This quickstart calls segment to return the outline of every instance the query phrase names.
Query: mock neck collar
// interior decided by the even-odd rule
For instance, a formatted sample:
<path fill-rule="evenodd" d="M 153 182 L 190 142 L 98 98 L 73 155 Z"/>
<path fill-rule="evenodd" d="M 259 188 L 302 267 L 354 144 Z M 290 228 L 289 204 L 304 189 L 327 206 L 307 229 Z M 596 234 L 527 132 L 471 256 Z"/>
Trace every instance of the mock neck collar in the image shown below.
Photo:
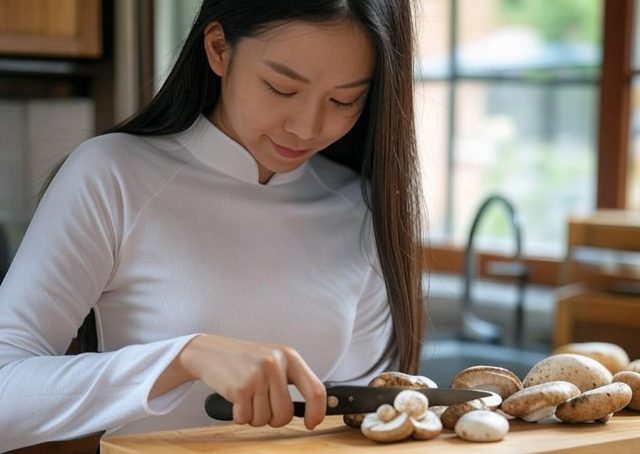
<path fill-rule="evenodd" d="M 233 178 L 252 184 L 259 185 L 258 165 L 252 155 L 243 147 L 225 134 L 208 120 L 204 115 L 200 114 L 192 125 L 186 130 L 176 135 L 177 140 L 192 154 L 201 162 L 207 166 Z M 298 179 L 305 173 L 308 163 L 306 162 L 297 168 L 290 172 L 274 174 L 264 186 L 270 186 L 288 183 Z"/>

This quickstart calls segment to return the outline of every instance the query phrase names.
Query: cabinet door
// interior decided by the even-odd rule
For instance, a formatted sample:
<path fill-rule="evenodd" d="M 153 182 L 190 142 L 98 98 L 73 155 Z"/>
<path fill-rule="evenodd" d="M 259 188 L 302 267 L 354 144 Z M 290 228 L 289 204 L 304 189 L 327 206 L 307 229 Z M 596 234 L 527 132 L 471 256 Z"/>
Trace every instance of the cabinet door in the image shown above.
<path fill-rule="evenodd" d="M 0 55 L 6 55 L 97 58 L 102 54 L 102 27 L 101 0 L 0 0 Z"/>

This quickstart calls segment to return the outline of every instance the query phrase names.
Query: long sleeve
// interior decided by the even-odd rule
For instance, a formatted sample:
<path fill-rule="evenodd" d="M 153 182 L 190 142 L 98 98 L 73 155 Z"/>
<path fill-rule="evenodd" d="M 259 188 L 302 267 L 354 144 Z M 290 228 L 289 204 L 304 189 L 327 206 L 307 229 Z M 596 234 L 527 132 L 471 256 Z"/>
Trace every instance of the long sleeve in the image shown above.
<path fill-rule="evenodd" d="M 193 336 L 187 336 L 140 345 L 132 345 L 112 352 L 62 356 L 85 316 L 103 292 L 110 278 L 129 219 L 121 200 L 117 179 L 110 175 L 109 162 L 100 154 L 82 150 L 72 154 L 59 173 L 40 204 L 0 290 L 0 441 L 0 450 L 9 450 L 46 441 L 70 438 L 118 426 L 151 414 L 167 413 L 177 404 L 189 385 L 185 385 L 150 402 L 147 396 L 157 377 Z"/>

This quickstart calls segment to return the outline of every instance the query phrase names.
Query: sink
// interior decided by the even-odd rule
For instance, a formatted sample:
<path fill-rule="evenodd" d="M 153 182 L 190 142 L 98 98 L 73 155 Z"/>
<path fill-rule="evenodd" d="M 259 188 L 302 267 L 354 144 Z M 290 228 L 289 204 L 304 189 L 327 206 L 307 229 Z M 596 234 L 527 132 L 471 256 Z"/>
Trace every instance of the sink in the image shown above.
<path fill-rule="evenodd" d="M 515 373 L 520 379 L 524 378 L 533 365 L 548 355 L 548 352 L 532 351 L 508 346 L 464 341 L 454 339 L 452 340 L 441 340 L 427 341 L 423 349 L 419 374 L 429 377 L 437 383 L 439 387 L 448 387 L 453 377 L 461 370 L 470 366 L 483 365 L 490 365 L 504 367 Z"/>

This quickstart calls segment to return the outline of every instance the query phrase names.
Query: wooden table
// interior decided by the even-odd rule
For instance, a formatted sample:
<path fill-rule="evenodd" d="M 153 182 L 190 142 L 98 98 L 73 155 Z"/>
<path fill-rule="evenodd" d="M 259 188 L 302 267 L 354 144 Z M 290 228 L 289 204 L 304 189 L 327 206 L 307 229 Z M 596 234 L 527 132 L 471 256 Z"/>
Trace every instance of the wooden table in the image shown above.
<path fill-rule="evenodd" d="M 462 453 L 549 453 L 558 452 L 578 454 L 596 453 L 617 454 L 640 453 L 640 412 L 624 412 L 616 414 L 607 424 L 592 423 L 575 425 L 565 424 L 538 424 L 512 420 L 510 431 L 503 441 L 492 443 L 472 443 L 463 441 L 449 431 L 445 431 L 435 439 L 426 441 L 409 440 L 404 442 L 391 444 L 379 444 L 367 439 L 357 430 L 345 427 L 340 416 L 327 417 L 319 427 L 312 431 L 306 430 L 300 419 L 296 418 L 288 426 L 276 429 L 268 427 L 258 428 L 247 426 L 230 425 L 107 437 L 101 441 L 101 454 L 138 454 L 147 453 L 162 454 L 220 452 L 267 454 L 276 453 L 355 453 L 364 452 L 415 453 L 435 452 L 451 454 Z"/>

